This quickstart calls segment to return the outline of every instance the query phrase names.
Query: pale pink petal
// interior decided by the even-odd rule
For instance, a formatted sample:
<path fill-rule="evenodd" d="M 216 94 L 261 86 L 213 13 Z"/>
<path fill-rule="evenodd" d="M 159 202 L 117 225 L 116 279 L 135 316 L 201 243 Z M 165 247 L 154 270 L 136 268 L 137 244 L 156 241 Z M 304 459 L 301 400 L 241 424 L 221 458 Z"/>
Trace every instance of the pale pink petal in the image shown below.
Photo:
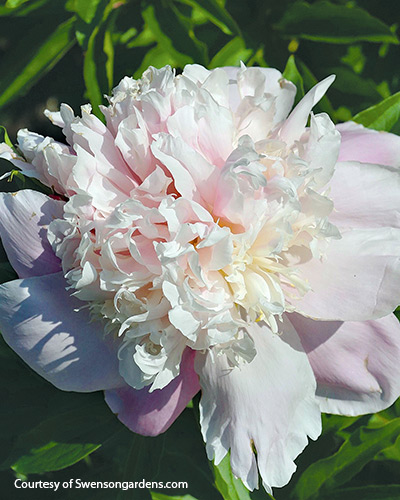
<path fill-rule="evenodd" d="M 229 100 L 231 109 L 235 112 L 244 96 L 254 96 L 256 92 L 254 86 L 249 85 L 251 79 L 246 79 L 246 85 L 243 81 L 240 91 L 237 83 L 238 77 L 238 72 L 245 72 L 254 77 L 257 73 L 263 77 L 262 87 L 258 91 L 275 97 L 275 112 L 273 122 L 275 124 L 286 118 L 293 105 L 296 94 L 296 88 L 294 84 L 283 78 L 282 73 L 273 68 L 263 68 L 259 67 L 255 68 L 237 67 L 228 67 L 221 68 L 227 73 L 229 80 Z"/>
<path fill-rule="evenodd" d="M 59 388 L 68 391 L 86 392 L 117 387 L 124 383 L 118 372 L 117 345 L 113 346 L 113 338 L 104 338 L 104 325 L 91 320 L 88 308 L 81 309 L 84 303 L 73 297 L 65 289 L 67 285 L 62 273 L 13 281 L 0 286 L 0 330 L 6 342 L 33 370 Z"/>
<path fill-rule="evenodd" d="M 308 356 L 317 380 L 317 394 L 323 412 L 342 414 L 351 416 L 377 412 L 388 407 L 396 400 L 400 393 L 400 323 L 393 314 L 380 319 L 363 322 L 328 322 L 314 321 L 296 314 L 290 314 L 289 318 L 300 337 L 303 346 Z"/>
<path fill-rule="evenodd" d="M 309 135 L 309 139 L 305 148 L 304 159 L 309 162 L 310 168 L 314 171 L 312 189 L 317 190 L 324 186 L 331 180 L 337 161 L 340 144 L 340 135 L 327 114 L 322 113 L 315 116 L 311 113 Z"/>
<path fill-rule="evenodd" d="M 54 189 L 57 193 L 70 195 L 74 193 L 75 184 L 71 186 L 68 182 L 76 160 L 75 154 L 70 147 L 55 140 L 49 137 L 45 137 L 24 129 L 18 132 L 18 146 L 27 160 L 31 165 L 27 162 L 27 167 L 20 166 L 24 175 L 38 178 L 44 184 Z M 34 169 L 34 175 L 29 169 Z"/>
<path fill-rule="evenodd" d="M 299 139 L 305 130 L 305 127 L 310 113 L 312 109 L 322 98 L 331 84 L 333 83 L 335 76 L 331 75 L 317 84 L 304 96 L 291 113 L 280 130 L 279 137 L 288 144 L 292 144 L 294 141 Z"/>
<path fill-rule="evenodd" d="M 341 133 L 342 139 L 339 157 L 339 161 L 355 161 L 400 167 L 400 137 L 396 135 L 387 132 L 371 130 L 353 122 L 347 122 L 337 125 L 337 129 Z"/>
<path fill-rule="evenodd" d="M 293 461 L 308 443 L 307 435 L 316 440 L 321 431 L 319 406 L 315 400 L 315 379 L 306 355 L 303 351 L 298 336 L 289 323 L 282 336 L 274 334 L 265 326 L 260 323 L 248 327 L 258 353 L 250 363 L 231 369 L 224 354 L 212 360 L 210 354 L 196 356 L 196 369 L 199 373 L 202 390 L 202 398 L 200 404 L 201 427 L 209 458 L 218 464 L 230 448 L 232 472 L 251 490 L 257 487 L 258 481 L 257 465 L 264 484 L 269 492 L 273 486 L 282 486 L 288 482 L 296 467 Z"/>
<path fill-rule="evenodd" d="M 208 97 L 205 107 L 200 107 L 197 117 L 199 150 L 208 162 L 218 167 L 222 167 L 232 150 L 232 144 L 234 140 L 235 129 L 232 114 L 228 109 L 216 104 L 214 100 Z"/>
<path fill-rule="evenodd" d="M 273 68 L 257 68 L 265 78 L 263 93 L 269 94 L 275 97 L 275 110 L 273 123 L 276 124 L 286 118 L 292 108 L 297 90 L 295 85 L 291 82 L 283 78 L 281 72 Z M 248 68 L 249 71 L 252 68 Z"/>
<path fill-rule="evenodd" d="M 82 118 L 78 118 L 72 123 L 71 128 L 74 133 L 74 145 L 78 144 L 95 157 L 98 163 L 100 172 L 104 175 L 108 175 L 110 179 L 123 190 L 128 186 L 133 184 L 128 168 L 117 148 L 115 147 L 114 138 L 107 128 L 95 115 L 91 114 L 86 107 L 82 107 Z"/>
<path fill-rule="evenodd" d="M 228 87 L 229 77 L 223 69 L 224 68 L 217 68 L 212 70 L 202 85 L 202 89 L 204 89 L 212 95 L 214 100 L 221 106 L 225 108 L 229 108 L 229 92 Z"/>
<path fill-rule="evenodd" d="M 125 161 L 132 171 L 131 175 L 136 179 L 139 184 L 149 176 L 155 169 L 155 160 L 149 147 L 150 141 L 149 135 L 144 123 L 139 122 L 138 118 L 135 114 L 131 114 L 119 123 L 117 134 L 115 138 L 115 143 L 124 158 Z"/>
<path fill-rule="evenodd" d="M 340 229 L 361 228 L 400 227 L 400 170 L 393 167 L 351 161 L 337 164 L 330 185 L 330 196 L 334 203 L 334 210 L 328 219 Z"/>
<path fill-rule="evenodd" d="M 215 191 L 215 181 L 219 175 L 218 170 L 197 152 L 186 144 L 182 139 L 173 137 L 167 134 L 159 134 L 153 143 L 151 148 L 154 155 L 169 172 L 174 180 L 176 190 L 185 198 L 205 204 L 213 202 Z"/>
<path fill-rule="evenodd" d="M 332 240 L 322 261 L 314 259 L 298 266 L 303 277 L 308 280 L 311 290 L 303 298 L 295 303 L 296 310 L 302 314 L 316 319 L 331 320 L 362 321 L 382 317 L 391 313 L 400 302 L 399 288 L 400 272 L 400 230 L 392 228 L 381 228 L 349 231 L 342 234 L 342 240 Z"/>
<path fill-rule="evenodd" d="M 62 217 L 64 202 L 57 201 L 39 192 L 31 190 L 24 190 L 14 193 L 0 193 L 0 236 L 10 262 L 20 278 L 56 273 L 61 270 L 60 260 L 56 257 L 47 239 L 47 228 L 52 220 Z"/>
<path fill-rule="evenodd" d="M 166 431 L 184 409 L 188 403 L 200 389 L 198 377 L 193 368 L 195 352 L 187 348 L 183 354 L 180 369 L 180 374 L 169 383 L 166 387 L 149 392 L 147 388 L 136 390 L 126 385 L 123 387 L 105 392 L 105 399 L 111 409 L 128 428 L 137 433 L 148 436 L 154 436 Z"/>
<path fill-rule="evenodd" d="M 184 68 L 183 72 L 183 76 L 187 77 L 188 78 L 194 82 L 198 84 L 202 84 L 208 77 L 210 75 L 211 71 L 198 64 L 187 64 Z"/>

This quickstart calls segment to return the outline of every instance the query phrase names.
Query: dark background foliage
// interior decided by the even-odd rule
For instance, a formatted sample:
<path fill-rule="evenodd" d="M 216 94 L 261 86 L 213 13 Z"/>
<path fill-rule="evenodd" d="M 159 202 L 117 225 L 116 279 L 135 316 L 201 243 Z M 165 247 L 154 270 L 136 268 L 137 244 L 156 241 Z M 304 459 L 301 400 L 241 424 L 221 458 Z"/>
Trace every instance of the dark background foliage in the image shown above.
<path fill-rule="evenodd" d="M 180 70 L 185 64 L 196 62 L 211 68 L 226 65 L 246 64 L 277 67 L 298 86 L 297 100 L 319 80 L 335 72 L 336 82 L 316 110 L 328 112 L 335 121 L 355 120 L 378 130 L 400 133 L 400 47 L 396 32 L 400 20 L 398 2 L 387 0 L 320 0 L 316 1 L 198 0 L 1 0 L 0 5 L 0 124 L 6 127 L 13 143 L 18 129 L 26 127 L 39 133 L 55 136 L 59 133 L 43 115 L 43 109 L 56 110 L 62 102 L 68 102 L 78 113 L 80 105 L 90 101 L 95 113 L 116 84 L 125 75 L 139 76 L 150 65 L 160 67 L 168 63 Z M 58 391 L 26 367 L 2 342 L 0 348 L 0 376 L 2 409 L 0 413 L 0 498 L 118 499 L 122 498 L 164 500 L 171 498 L 190 500 L 259 500 L 270 498 L 262 489 L 249 494 L 240 482 L 233 477 L 226 458 L 218 468 L 207 461 L 198 425 L 198 400 L 193 403 L 164 435 L 153 439 L 137 436 L 126 429 L 106 407 L 101 393 L 77 394 Z M 379 414 L 353 418 L 323 415 L 324 433 L 318 441 L 310 444 L 297 461 L 298 469 L 289 485 L 273 492 L 277 500 L 400 500 L 400 407 L 399 403 Z M 56 493 L 44 490 L 15 490 L 13 483 L 16 477 L 31 480 L 66 481 L 73 477 L 88 481 L 189 481 L 189 490 L 60 490 Z M 1 189 L 8 191 L 31 186 L 29 180 L 14 176 L 12 182 L 2 181 Z M 0 248 L 0 282 L 8 281 L 15 276 Z M 2 160 L 0 170 L 10 169 Z"/>

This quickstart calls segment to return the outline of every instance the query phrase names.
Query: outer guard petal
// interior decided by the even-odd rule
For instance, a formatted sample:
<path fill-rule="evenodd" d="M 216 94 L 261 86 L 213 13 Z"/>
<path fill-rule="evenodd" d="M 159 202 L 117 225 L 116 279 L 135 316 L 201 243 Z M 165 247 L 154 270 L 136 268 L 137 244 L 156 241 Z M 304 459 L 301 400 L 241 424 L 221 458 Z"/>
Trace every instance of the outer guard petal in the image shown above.
<path fill-rule="evenodd" d="M 63 202 L 55 200 L 39 192 L 31 190 L 23 190 L 15 193 L 0 193 L 0 236 L 8 257 L 12 266 L 21 278 L 56 273 L 61 270 L 60 260 L 55 255 L 47 239 L 47 227 L 53 219 L 62 217 L 63 211 Z"/>
<path fill-rule="evenodd" d="M 400 170 L 393 167 L 350 161 L 350 162 L 337 163 L 333 177 L 329 185 L 331 197 L 334 203 L 334 210 L 329 217 L 330 222 L 342 229 L 360 229 L 390 227 L 400 228 Z M 398 153 L 400 158 L 400 147 Z"/>
<path fill-rule="evenodd" d="M 289 318 L 299 334 L 303 346 L 308 356 L 317 380 L 317 394 L 323 412 L 348 415 L 352 416 L 380 411 L 391 405 L 400 395 L 400 323 L 393 314 L 381 319 L 362 322 L 330 322 L 314 321 L 297 314 L 289 314 Z"/>
<path fill-rule="evenodd" d="M 118 372 L 117 346 L 113 346 L 113 340 L 104 339 L 103 324 L 95 321 L 91 322 L 88 309 L 77 311 L 84 304 L 69 294 L 65 289 L 66 283 L 62 273 L 13 281 L 0 286 L 0 330 L 5 340 L 10 346 L 32 369 L 59 388 L 68 391 L 88 392 L 120 386 L 124 383 Z"/>
<path fill-rule="evenodd" d="M 165 387 L 149 393 L 147 388 L 136 390 L 126 385 L 123 387 L 105 392 L 105 400 L 113 412 L 118 414 L 118 418 L 130 429 L 135 432 L 147 436 L 154 436 L 166 431 L 184 409 L 188 403 L 200 389 L 198 377 L 193 368 L 195 352 L 187 348 L 182 357 L 180 374 Z"/>
<path fill-rule="evenodd" d="M 337 125 L 337 129 L 341 134 L 342 138 L 339 156 L 339 161 L 355 161 L 379 164 L 396 167 L 400 167 L 400 136 L 386 132 L 380 132 L 365 128 L 361 125 L 353 122 L 348 122 Z"/>
<path fill-rule="evenodd" d="M 341 240 L 332 240 L 322 261 L 313 259 L 304 264 L 297 265 L 303 276 L 310 282 L 311 290 L 303 298 L 295 303 L 296 309 L 300 313 L 313 319 L 347 321 L 364 321 L 385 316 L 391 313 L 400 302 L 399 288 L 400 272 L 400 230 L 393 228 L 356 230 L 343 233 Z"/>
<path fill-rule="evenodd" d="M 274 334 L 264 325 L 257 323 L 248 328 L 254 341 L 257 353 L 253 361 L 230 370 L 225 355 L 217 356 L 213 361 L 210 355 L 197 355 L 196 368 L 199 373 L 203 396 L 200 403 L 200 411 L 202 431 L 206 444 L 208 456 L 218 464 L 230 448 L 232 472 L 251 490 L 257 487 L 258 481 L 257 465 L 262 478 L 264 486 L 269 492 L 273 486 L 283 486 L 288 482 L 296 467 L 293 461 L 308 443 L 307 435 L 316 440 L 321 431 L 319 407 L 315 399 L 315 380 L 312 370 L 295 331 L 289 323 L 285 326 L 285 330 L 282 336 Z M 257 449 L 257 459 L 252 449 Z"/>

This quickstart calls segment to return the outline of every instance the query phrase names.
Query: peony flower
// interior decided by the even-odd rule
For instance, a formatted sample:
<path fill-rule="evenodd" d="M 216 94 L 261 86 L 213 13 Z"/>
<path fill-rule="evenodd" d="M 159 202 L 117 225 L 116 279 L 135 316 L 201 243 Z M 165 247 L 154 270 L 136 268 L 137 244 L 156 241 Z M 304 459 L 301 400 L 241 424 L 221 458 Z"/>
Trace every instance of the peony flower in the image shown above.
<path fill-rule="evenodd" d="M 7 343 L 38 373 L 64 391 L 104 391 L 107 404 L 133 432 L 153 436 L 166 430 L 200 389 L 201 427 L 209 458 L 218 464 L 229 450 L 232 470 L 250 490 L 258 487 L 259 473 L 266 490 L 287 484 L 296 467 L 294 461 L 310 439 L 316 439 L 321 431 L 320 411 L 348 415 L 376 412 L 390 405 L 400 394 L 400 327 L 392 312 L 399 302 L 398 287 L 400 271 L 400 139 L 392 134 L 375 132 L 350 122 L 336 127 L 325 113 L 314 115 L 311 111 L 335 79 L 331 76 L 316 85 L 291 112 L 297 88 L 273 68 L 223 68 L 210 71 L 198 65 L 188 65 L 180 76 L 169 68 L 149 68 L 140 80 L 124 77 L 103 109 L 106 126 L 84 105 L 80 118 L 64 103 L 58 113 L 45 111 L 52 122 L 63 129 L 66 144 L 22 129 L 18 134 L 18 150 L 1 145 L 1 154 L 23 172 L 55 190 L 59 200 L 31 190 L 0 194 L 0 233 L 5 250 L 20 279 L 0 286 L 0 328 Z"/>

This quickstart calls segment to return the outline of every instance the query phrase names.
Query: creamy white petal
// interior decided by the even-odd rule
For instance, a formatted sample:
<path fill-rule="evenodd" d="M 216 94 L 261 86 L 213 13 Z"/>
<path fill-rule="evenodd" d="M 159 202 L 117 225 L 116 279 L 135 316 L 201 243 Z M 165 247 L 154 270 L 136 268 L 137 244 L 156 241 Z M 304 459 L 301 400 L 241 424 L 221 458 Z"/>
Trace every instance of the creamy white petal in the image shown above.
<path fill-rule="evenodd" d="M 218 464 L 230 448 L 232 471 L 251 490 L 257 487 L 258 481 L 257 468 L 268 491 L 275 486 L 283 486 L 288 482 L 296 467 L 293 461 L 306 445 L 309 436 L 313 439 L 317 438 L 321 431 L 320 414 L 319 406 L 315 399 L 315 390 L 316 384 L 313 372 L 296 333 L 290 324 L 285 324 L 282 336 L 274 334 L 263 324 L 258 323 L 249 327 L 249 332 L 254 342 L 257 353 L 251 362 L 231 369 L 224 354 L 211 359 L 210 354 L 197 355 L 195 367 L 199 374 L 202 391 L 200 406 L 202 431 L 206 444 L 208 456 Z"/>

